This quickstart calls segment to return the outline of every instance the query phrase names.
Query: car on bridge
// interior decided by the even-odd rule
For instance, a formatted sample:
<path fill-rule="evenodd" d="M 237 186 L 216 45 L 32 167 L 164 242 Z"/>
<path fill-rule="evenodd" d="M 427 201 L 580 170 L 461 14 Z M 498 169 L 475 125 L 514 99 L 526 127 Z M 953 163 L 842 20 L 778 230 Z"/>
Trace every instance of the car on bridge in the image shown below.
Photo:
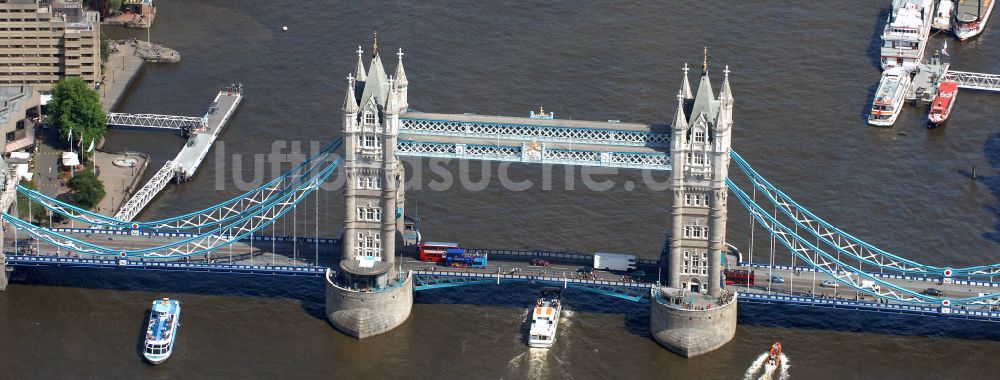
<path fill-rule="evenodd" d="M 546 260 L 538 258 L 534 258 L 529 261 L 530 266 L 531 265 L 536 266 L 548 266 L 551 264 Z"/>
<path fill-rule="evenodd" d="M 934 288 L 926 288 L 922 293 L 926 295 L 937 297 L 943 296 L 944 294 L 940 289 Z"/>
<path fill-rule="evenodd" d="M 769 280 L 772 283 L 785 283 L 785 279 L 782 276 L 778 275 L 772 275 Z"/>
<path fill-rule="evenodd" d="M 832 288 L 838 288 L 840 284 L 836 282 L 831 280 L 824 280 L 820 285 L 821 287 Z"/>

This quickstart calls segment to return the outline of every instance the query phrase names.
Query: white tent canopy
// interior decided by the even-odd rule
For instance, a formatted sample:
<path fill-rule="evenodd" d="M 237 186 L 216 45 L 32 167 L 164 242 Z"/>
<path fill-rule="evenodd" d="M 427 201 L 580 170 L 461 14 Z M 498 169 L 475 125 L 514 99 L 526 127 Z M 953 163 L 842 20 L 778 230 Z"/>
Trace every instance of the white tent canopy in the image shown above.
<path fill-rule="evenodd" d="M 63 166 L 71 167 L 80 165 L 79 157 L 77 153 L 73 152 L 63 152 L 61 161 Z"/>

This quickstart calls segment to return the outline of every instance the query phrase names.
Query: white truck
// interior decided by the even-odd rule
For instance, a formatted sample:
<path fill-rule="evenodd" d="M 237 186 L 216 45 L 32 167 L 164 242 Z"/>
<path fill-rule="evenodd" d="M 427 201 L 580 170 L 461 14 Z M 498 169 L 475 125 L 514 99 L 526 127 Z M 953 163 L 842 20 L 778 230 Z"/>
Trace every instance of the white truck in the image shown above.
<path fill-rule="evenodd" d="M 873 280 L 861 280 L 860 287 L 863 289 L 867 289 L 871 290 L 875 292 L 879 292 L 880 290 L 880 286 Z"/>
<path fill-rule="evenodd" d="M 632 271 L 636 269 L 636 257 L 632 255 L 595 252 L 594 257 L 593 268 L 614 271 Z"/>

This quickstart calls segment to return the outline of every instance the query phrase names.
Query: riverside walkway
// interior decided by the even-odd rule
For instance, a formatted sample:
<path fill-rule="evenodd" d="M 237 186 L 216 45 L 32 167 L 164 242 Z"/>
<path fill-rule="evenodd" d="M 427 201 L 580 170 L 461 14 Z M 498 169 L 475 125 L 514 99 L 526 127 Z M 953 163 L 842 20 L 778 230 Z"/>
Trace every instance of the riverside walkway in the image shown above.
<path fill-rule="evenodd" d="M 127 201 L 115 215 L 117 219 L 127 221 L 133 220 L 171 180 L 185 181 L 193 176 L 207 155 L 215 141 L 222 132 L 233 114 L 242 101 L 242 84 L 237 84 L 229 87 L 219 92 L 213 101 L 204 117 L 198 120 L 204 120 L 204 127 L 195 129 L 185 145 L 174 159 L 166 162 L 162 168 L 156 172 L 144 186 L 138 190 L 132 198 Z"/>

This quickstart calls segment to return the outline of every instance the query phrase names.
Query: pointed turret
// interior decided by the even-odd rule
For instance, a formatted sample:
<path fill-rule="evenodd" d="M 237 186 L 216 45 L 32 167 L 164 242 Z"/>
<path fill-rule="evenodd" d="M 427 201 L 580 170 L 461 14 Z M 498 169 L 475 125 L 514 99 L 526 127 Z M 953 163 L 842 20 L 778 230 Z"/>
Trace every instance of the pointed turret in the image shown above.
<path fill-rule="evenodd" d="M 400 111 L 400 107 L 398 89 L 396 85 L 393 77 L 389 77 L 388 81 L 389 85 L 389 89 L 386 101 L 385 108 L 385 112 L 387 115 L 392 114 L 398 114 Z"/>
<path fill-rule="evenodd" d="M 348 87 L 343 106 L 342 108 L 345 113 L 350 114 L 355 114 L 359 111 L 359 107 L 355 97 L 355 78 L 351 75 L 347 76 L 348 82 Z"/>
<path fill-rule="evenodd" d="M 683 90 L 679 90 L 677 97 L 677 108 L 673 124 L 673 129 L 676 131 L 682 131 L 687 129 L 688 125 L 687 120 L 687 116 L 685 115 L 684 108 L 685 96 Z"/>
<path fill-rule="evenodd" d="M 408 84 L 404 69 L 403 64 L 402 58 L 404 54 L 400 48 L 397 54 L 398 58 L 397 68 L 394 75 L 395 77 L 395 85 L 399 88 L 406 88 Z"/>
<path fill-rule="evenodd" d="M 365 69 L 362 58 L 363 51 L 360 45 L 359 45 L 357 50 L 358 58 L 356 70 L 354 75 L 357 81 L 363 82 L 367 80 L 366 75 Z"/>
<path fill-rule="evenodd" d="M 731 106 L 734 99 L 732 95 L 729 80 L 729 69 L 727 64 L 724 71 L 724 80 L 720 94 L 720 101 L 723 102 L 723 106 L 727 107 Z"/>
<path fill-rule="evenodd" d="M 372 59 L 367 76 L 367 80 L 364 87 L 360 101 L 362 105 L 366 104 L 373 99 L 376 104 L 381 105 L 385 104 L 386 97 L 389 91 L 387 77 L 378 52 L 376 51 Z"/>
<path fill-rule="evenodd" d="M 686 99 L 693 99 L 693 95 L 690 86 L 688 73 L 689 71 L 688 65 L 686 62 L 683 69 L 684 75 L 681 90 L 682 96 Z"/>

